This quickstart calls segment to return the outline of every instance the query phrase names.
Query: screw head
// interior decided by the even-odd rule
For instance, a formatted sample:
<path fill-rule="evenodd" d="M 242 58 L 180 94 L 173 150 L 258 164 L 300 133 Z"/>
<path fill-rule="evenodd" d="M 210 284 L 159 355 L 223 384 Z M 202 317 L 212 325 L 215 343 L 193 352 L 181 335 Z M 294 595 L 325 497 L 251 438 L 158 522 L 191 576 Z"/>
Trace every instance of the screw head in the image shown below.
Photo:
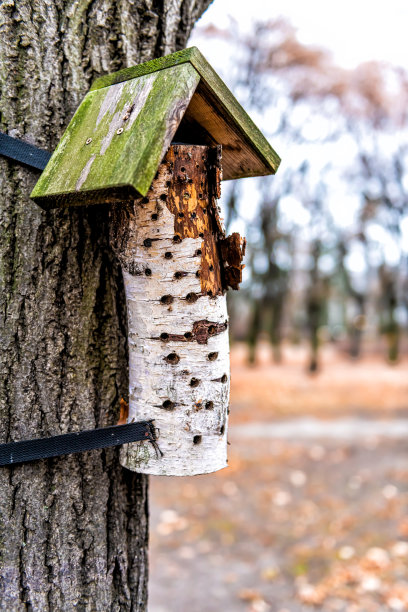
<path fill-rule="evenodd" d="M 119 135 L 124 131 L 122 127 L 118 129 L 116 133 L 118 134 L 116 135 Z"/>
<path fill-rule="evenodd" d="M 85 144 L 88 145 L 92 142 L 92 138 L 89 138 L 87 139 Z"/>

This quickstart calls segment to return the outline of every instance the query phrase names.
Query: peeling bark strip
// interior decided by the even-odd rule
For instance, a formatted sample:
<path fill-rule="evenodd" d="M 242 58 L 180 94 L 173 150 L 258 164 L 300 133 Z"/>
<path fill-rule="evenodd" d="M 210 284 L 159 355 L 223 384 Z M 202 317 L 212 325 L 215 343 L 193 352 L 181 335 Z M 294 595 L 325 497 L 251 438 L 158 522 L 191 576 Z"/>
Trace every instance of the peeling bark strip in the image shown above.
<path fill-rule="evenodd" d="M 146 197 L 129 204 L 113 206 L 111 215 L 112 243 L 122 266 L 128 307 L 129 345 L 129 421 L 151 418 L 160 432 L 158 443 L 164 457 L 157 457 L 154 450 L 143 444 L 130 444 L 123 448 L 121 456 L 122 464 L 132 470 L 148 474 L 190 475 L 215 471 L 226 466 L 227 428 L 227 414 L 229 398 L 229 351 L 226 300 L 223 290 L 218 245 L 220 235 L 224 236 L 217 213 L 215 197 L 219 182 L 216 161 L 220 152 L 204 146 L 174 145 L 168 152 Z"/>
<path fill-rule="evenodd" d="M 233 234 L 224 239 L 219 240 L 220 250 L 223 263 L 224 278 L 226 287 L 230 287 L 235 290 L 239 290 L 239 285 L 242 281 L 242 271 L 245 266 L 242 263 L 245 254 L 246 246 L 246 239 L 241 237 L 238 233 L 233 233 Z"/>
<path fill-rule="evenodd" d="M 209 338 L 225 331 L 228 326 L 227 322 L 222 323 L 218 323 L 205 320 L 194 322 L 191 332 L 186 332 L 183 334 L 161 333 L 159 339 L 165 342 L 170 342 L 174 341 L 183 342 L 188 342 L 195 341 L 199 344 L 207 344 Z"/>
<path fill-rule="evenodd" d="M 169 210 L 174 216 L 174 238 L 201 238 L 201 242 L 197 256 L 201 258 L 200 266 L 197 271 L 201 286 L 201 292 L 210 296 L 221 295 L 223 291 L 219 256 L 217 249 L 217 238 L 225 235 L 218 219 L 218 212 L 214 204 L 216 193 L 220 195 L 220 174 L 214 172 L 214 151 L 220 151 L 221 147 L 212 148 L 200 146 L 173 145 L 169 150 L 164 161 L 166 176 L 166 187 L 168 191 L 163 193 L 160 197 L 166 204 Z"/>

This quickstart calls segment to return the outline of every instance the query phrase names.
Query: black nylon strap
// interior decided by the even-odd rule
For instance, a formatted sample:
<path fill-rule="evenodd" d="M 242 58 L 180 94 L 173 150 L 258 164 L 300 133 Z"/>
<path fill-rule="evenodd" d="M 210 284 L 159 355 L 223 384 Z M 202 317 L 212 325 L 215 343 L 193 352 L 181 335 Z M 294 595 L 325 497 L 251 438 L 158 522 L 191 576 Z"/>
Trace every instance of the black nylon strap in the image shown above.
<path fill-rule="evenodd" d="M 38 170 L 43 170 L 47 164 L 52 154 L 45 150 L 40 149 L 21 140 L 12 137 L 0 132 L 0 155 Z"/>
<path fill-rule="evenodd" d="M 158 449 L 153 421 L 141 421 L 133 423 L 71 433 L 44 438 L 12 442 L 0 445 L 0 466 L 22 463 L 30 461 L 53 457 L 96 449 L 115 446 L 137 441 L 148 441 L 152 443 L 157 453 Z"/>
<path fill-rule="evenodd" d="M 115 446 L 137 441 L 148 441 L 152 443 L 158 456 L 163 455 L 156 441 L 155 429 L 152 421 L 140 421 L 140 422 L 60 435 L 44 438 L 12 442 L 0 445 L 0 466 L 15 464 L 102 448 Z M 0 155 L 35 169 L 43 170 L 51 157 L 51 153 L 0 132 Z"/>

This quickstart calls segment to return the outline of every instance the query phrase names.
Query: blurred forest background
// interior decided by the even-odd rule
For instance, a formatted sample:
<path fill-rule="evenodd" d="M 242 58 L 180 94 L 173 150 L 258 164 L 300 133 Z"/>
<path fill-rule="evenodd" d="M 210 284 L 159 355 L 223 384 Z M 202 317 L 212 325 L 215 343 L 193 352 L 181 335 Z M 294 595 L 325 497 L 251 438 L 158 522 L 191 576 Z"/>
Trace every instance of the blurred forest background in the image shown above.
<path fill-rule="evenodd" d="M 152 478 L 150 612 L 384 612 L 408 610 L 408 335 L 408 74 L 404 68 L 380 60 L 340 65 L 330 51 L 318 47 L 317 27 L 310 46 L 284 17 L 269 19 L 278 12 L 275 2 L 215 0 L 192 39 L 216 69 L 283 159 L 276 176 L 223 183 L 222 207 L 228 232 L 238 231 L 248 239 L 243 289 L 228 296 L 231 321 L 231 398 L 228 469 L 212 474 L 180 479 Z M 390 42 L 399 30 L 396 14 L 407 12 L 400 0 L 379 7 L 364 0 L 336 3 L 287 1 L 279 5 L 282 11 L 297 7 L 298 25 L 314 19 L 321 24 L 320 34 L 330 31 L 341 47 L 363 47 L 371 40 Z M 233 17 L 224 18 L 228 6 Z"/>
<path fill-rule="evenodd" d="M 223 60 L 220 64 L 234 93 L 282 157 L 283 162 L 276 176 L 224 185 L 223 209 L 228 232 L 238 227 L 248 239 L 244 290 L 229 297 L 233 339 L 246 340 L 250 347 L 249 360 L 254 361 L 257 341 L 263 336 L 271 342 L 275 361 L 280 362 L 282 342 L 299 343 L 307 341 L 310 347 L 309 369 L 314 372 L 319 366 L 319 347 L 326 342 L 335 343 L 355 359 L 364 351 L 381 351 L 390 363 L 396 362 L 406 347 L 408 315 L 408 74 L 401 68 L 373 60 L 348 70 L 335 65 L 329 51 L 300 44 L 293 26 L 281 19 L 255 23 L 251 32 L 243 34 L 234 20 L 228 30 L 208 26 L 199 34 L 215 43 Z"/>

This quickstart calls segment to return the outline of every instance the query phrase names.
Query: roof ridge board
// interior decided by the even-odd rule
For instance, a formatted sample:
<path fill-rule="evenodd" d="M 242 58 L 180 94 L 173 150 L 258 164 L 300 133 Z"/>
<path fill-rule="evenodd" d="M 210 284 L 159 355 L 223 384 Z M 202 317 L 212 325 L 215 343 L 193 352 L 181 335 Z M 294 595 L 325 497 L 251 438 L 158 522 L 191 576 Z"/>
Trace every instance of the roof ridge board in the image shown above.
<path fill-rule="evenodd" d="M 123 69 L 115 73 L 99 77 L 92 85 L 90 91 L 99 89 L 128 80 L 185 63 L 190 62 L 213 93 L 217 96 L 228 115 L 250 142 L 266 165 L 275 173 L 280 165 L 280 158 L 226 85 L 201 53 L 197 47 L 191 47 L 166 56 L 154 59 L 136 66 Z"/>
<path fill-rule="evenodd" d="M 192 60 L 193 56 L 197 53 L 201 55 L 200 51 L 195 47 L 192 47 L 161 57 L 153 59 L 135 66 L 125 68 L 113 73 L 107 74 L 97 78 L 92 84 L 89 91 L 92 91 L 110 86 L 124 81 L 129 80 L 155 72 L 187 62 L 194 64 Z"/>

